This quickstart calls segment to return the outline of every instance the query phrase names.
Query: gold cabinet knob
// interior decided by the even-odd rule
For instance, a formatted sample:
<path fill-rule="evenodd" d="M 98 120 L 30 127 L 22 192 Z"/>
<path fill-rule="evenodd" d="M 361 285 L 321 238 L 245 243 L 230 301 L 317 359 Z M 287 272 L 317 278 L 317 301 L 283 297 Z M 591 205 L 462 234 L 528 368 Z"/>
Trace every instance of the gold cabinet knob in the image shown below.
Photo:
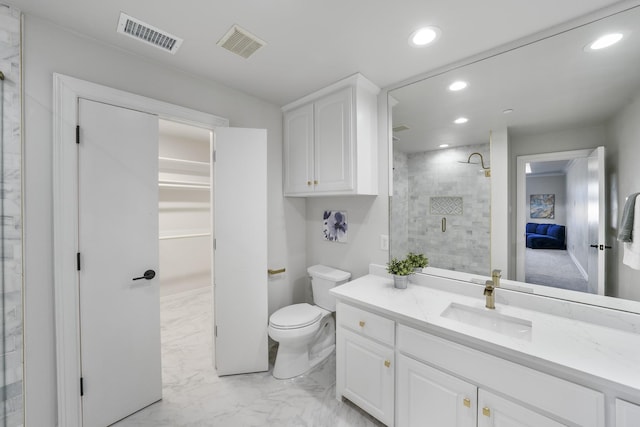
<path fill-rule="evenodd" d="M 311 181 L 307 181 L 307 185 L 310 186 L 311 186 Z"/>
<path fill-rule="evenodd" d="M 484 416 L 490 417 L 490 408 L 486 407 L 483 407 L 482 412 Z"/>
<path fill-rule="evenodd" d="M 314 180 L 314 185 L 318 185 L 318 180 Z"/>
<path fill-rule="evenodd" d="M 359 325 L 360 327 L 364 327 L 365 325 L 365 321 L 359 321 Z"/>
<path fill-rule="evenodd" d="M 471 402 L 469 398 L 464 398 L 463 403 L 465 407 L 470 408 L 471 406 Z"/>
<path fill-rule="evenodd" d="M 385 360 L 384 365 L 385 367 L 389 368 L 391 364 L 392 363 L 388 360 Z"/>

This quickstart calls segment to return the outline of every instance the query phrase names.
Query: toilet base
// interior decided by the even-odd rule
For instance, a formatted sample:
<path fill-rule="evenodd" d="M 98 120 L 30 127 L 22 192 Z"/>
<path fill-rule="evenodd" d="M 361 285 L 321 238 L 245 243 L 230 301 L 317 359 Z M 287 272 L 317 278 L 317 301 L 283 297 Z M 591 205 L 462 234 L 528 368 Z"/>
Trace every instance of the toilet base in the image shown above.
<path fill-rule="evenodd" d="M 303 374 L 326 359 L 335 350 L 335 324 L 332 316 L 330 315 L 323 320 L 323 325 L 313 341 L 310 343 L 299 343 L 295 341 L 280 342 L 277 352 L 274 367 L 272 374 L 276 379 L 289 379 Z"/>
<path fill-rule="evenodd" d="M 322 350 L 310 359 L 308 351 L 304 352 L 299 351 L 288 351 L 279 347 L 272 375 L 278 379 L 289 379 L 303 374 L 311 369 L 326 359 L 334 350 L 336 345 L 332 345 Z"/>

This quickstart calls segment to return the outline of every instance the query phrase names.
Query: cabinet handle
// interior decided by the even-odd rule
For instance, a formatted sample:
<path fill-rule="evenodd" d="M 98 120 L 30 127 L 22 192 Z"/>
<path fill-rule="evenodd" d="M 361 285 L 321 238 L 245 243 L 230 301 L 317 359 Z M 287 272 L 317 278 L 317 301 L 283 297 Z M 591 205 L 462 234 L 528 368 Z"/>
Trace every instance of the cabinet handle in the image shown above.
<path fill-rule="evenodd" d="M 464 398 L 463 403 L 465 407 L 470 408 L 471 406 L 471 402 L 469 398 Z"/>
<path fill-rule="evenodd" d="M 310 186 L 311 186 L 311 181 L 307 181 L 307 185 Z"/>
<path fill-rule="evenodd" d="M 359 321 L 359 325 L 360 327 L 364 327 L 365 325 L 365 321 Z"/>
<path fill-rule="evenodd" d="M 490 417 L 490 408 L 486 407 L 483 407 L 482 412 L 484 416 Z"/>
<path fill-rule="evenodd" d="M 314 180 L 314 185 L 318 185 L 318 180 Z"/>
<path fill-rule="evenodd" d="M 384 365 L 385 367 L 389 368 L 391 364 L 392 363 L 388 360 L 385 360 Z"/>

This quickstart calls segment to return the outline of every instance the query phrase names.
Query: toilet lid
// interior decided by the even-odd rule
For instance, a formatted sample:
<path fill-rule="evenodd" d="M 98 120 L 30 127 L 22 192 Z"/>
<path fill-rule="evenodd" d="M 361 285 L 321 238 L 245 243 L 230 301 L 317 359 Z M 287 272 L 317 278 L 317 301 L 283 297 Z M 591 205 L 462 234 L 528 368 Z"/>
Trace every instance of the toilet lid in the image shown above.
<path fill-rule="evenodd" d="M 273 327 L 285 329 L 301 328 L 313 324 L 321 318 L 323 313 L 319 308 L 307 303 L 300 303 L 281 308 L 271 315 L 270 319 L 270 323 Z"/>

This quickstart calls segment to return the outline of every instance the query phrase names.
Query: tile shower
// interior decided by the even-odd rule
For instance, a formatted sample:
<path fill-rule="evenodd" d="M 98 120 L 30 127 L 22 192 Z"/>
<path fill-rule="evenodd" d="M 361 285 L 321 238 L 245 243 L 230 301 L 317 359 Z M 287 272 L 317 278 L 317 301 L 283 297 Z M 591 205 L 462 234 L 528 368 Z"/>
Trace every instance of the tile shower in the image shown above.
<path fill-rule="evenodd" d="M 391 205 L 391 255 L 400 257 L 409 251 L 425 253 L 431 266 L 480 274 L 489 274 L 490 266 L 490 178 L 486 177 L 479 164 L 463 164 L 473 152 L 481 153 L 487 165 L 489 157 L 489 143 L 440 150 L 415 153 L 404 153 L 394 150 L 394 190 Z M 479 160 L 476 155 L 471 161 Z"/>
<path fill-rule="evenodd" d="M 1 175 L 0 198 L 1 245 L 0 250 L 1 297 L 2 335 L 0 344 L 1 368 L 1 376 L 0 391 L 3 405 L 0 409 L 0 424 L 4 427 L 23 426 L 23 353 L 22 276 L 22 250 L 21 149 L 21 137 L 20 30 L 21 22 L 19 10 L 0 4 L 0 70 L 4 76 L 4 80 L 0 80 L 0 110 L 1 114 L 0 129 L 0 171 Z"/>

